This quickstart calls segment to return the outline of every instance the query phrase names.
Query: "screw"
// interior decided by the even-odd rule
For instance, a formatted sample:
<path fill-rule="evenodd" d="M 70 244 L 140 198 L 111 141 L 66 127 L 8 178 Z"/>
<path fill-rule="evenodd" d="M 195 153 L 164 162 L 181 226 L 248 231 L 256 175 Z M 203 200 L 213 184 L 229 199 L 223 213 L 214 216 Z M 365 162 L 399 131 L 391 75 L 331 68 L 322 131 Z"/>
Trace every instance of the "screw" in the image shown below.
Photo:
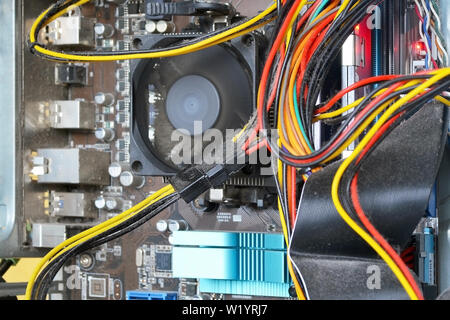
<path fill-rule="evenodd" d="M 80 257 L 79 262 L 81 267 L 84 267 L 82 268 L 87 269 L 91 267 L 93 263 L 93 261 L 92 257 L 88 254 L 82 254 Z"/>

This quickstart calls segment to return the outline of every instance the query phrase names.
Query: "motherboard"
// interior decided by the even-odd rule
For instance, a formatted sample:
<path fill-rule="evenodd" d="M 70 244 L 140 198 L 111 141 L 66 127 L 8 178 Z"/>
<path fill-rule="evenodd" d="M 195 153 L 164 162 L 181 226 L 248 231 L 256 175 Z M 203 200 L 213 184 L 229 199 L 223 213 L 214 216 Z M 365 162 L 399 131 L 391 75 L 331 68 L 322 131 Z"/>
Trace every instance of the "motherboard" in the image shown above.
<path fill-rule="evenodd" d="M 5 83 L 0 92 L 9 108 L 1 113 L 0 164 L 0 257 L 47 257 L 53 248 L 63 250 L 46 261 L 72 251 L 67 241 L 130 213 L 130 218 L 154 204 L 146 201 L 173 187 L 178 198 L 142 223 L 96 245 L 66 256 L 61 268 L 49 270 L 48 291 L 42 298 L 53 300 L 127 300 L 378 299 L 435 298 L 450 286 L 448 239 L 448 107 L 448 86 L 445 20 L 450 8 L 435 1 L 383 1 L 119 0 L 65 1 L 35 0 L 1 0 L 0 21 L 7 26 L 0 39 L 5 44 L 0 71 Z M 242 151 L 245 158 L 241 164 L 209 166 L 249 129 L 255 129 Z M 336 177 L 349 158 L 353 161 L 342 176 L 341 191 L 335 191 Z M 370 141 L 371 151 L 359 149 L 367 137 L 381 137 L 383 142 Z M 251 160 L 252 150 L 264 150 L 266 157 Z M 359 199 L 354 199 L 355 185 L 359 176 Z M 264 132 L 277 127 L 276 139 L 268 142 L 275 135 Z M 367 210 L 369 218 L 361 218 L 361 207 Z M 384 237 L 372 230 L 371 221 Z M 402 108 L 382 116 L 397 105 Z M 210 146 L 225 136 L 222 144 Z"/>

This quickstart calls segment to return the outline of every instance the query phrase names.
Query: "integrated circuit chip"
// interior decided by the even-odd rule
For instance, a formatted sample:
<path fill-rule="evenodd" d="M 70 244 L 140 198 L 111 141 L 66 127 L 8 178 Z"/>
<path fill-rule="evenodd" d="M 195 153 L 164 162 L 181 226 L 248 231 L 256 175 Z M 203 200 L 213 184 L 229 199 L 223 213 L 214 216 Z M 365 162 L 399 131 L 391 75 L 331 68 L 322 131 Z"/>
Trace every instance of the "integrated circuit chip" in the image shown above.
<path fill-rule="evenodd" d="M 166 253 L 156 252 L 155 258 L 156 266 L 156 271 L 162 272 L 171 271 L 172 269 L 172 254 L 170 253 Z"/>

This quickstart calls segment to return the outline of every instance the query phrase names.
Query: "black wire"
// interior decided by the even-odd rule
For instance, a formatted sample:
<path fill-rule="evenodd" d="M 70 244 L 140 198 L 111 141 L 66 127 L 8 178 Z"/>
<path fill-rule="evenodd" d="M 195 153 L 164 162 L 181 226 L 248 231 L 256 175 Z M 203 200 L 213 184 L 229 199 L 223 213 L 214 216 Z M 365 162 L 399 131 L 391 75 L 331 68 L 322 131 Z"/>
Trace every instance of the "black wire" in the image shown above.
<path fill-rule="evenodd" d="M 318 46 L 310 60 L 305 71 L 305 75 L 302 81 L 301 86 L 300 93 L 298 97 L 301 119 L 307 129 L 306 135 L 312 141 L 311 113 L 310 109 L 314 107 L 325 79 L 325 75 L 328 74 L 334 59 L 339 53 L 344 42 L 353 31 L 354 25 L 365 17 L 367 5 L 372 1 L 367 0 L 361 3 L 357 7 L 350 11 L 348 6 L 335 21 L 329 29 L 326 39 Z M 304 97 L 304 93 L 307 85 L 308 93 L 306 97 L 306 103 Z"/>
<path fill-rule="evenodd" d="M 286 215 L 287 211 L 286 203 L 284 202 L 284 198 L 285 198 L 278 179 L 274 174 L 274 178 L 276 186 L 277 192 L 283 212 L 280 213 L 283 214 L 284 220 L 287 221 L 286 219 L 287 219 Z M 286 225 L 287 229 L 288 237 L 290 237 L 291 232 L 290 227 L 289 225 Z"/>
<path fill-rule="evenodd" d="M 276 84 L 276 90 L 277 90 L 275 99 L 274 104 L 274 119 L 275 117 L 274 126 L 277 126 L 278 114 L 279 107 L 280 101 L 281 90 L 283 79 L 283 75 L 286 71 L 287 65 L 289 61 L 288 57 L 293 53 L 295 47 L 293 45 L 295 41 L 294 40 L 295 33 L 293 32 L 292 32 L 288 47 L 286 53 L 281 69 L 280 76 Z M 265 100 L 263 105 L 264 109 L 266 108 L 267 98 L 268 100 L 268 96 L 267 93 L 265 96 Z M 264 112 L 263 114 L 263 118 L 265 116 Z M 283 100 L 282 103 L 284 103 Z M 267 89 L 267 84 L 266 87 Z"/>
<path fill-rule="evenodd" d="M 309 140 L 312 141 L 312 119 L 313 111 L 327 74 L 332 66 L 332 62 L 341 50 L 342 46 L 348 37 L 354 31 L 354 26 L 362 20 L 367 15 L 366 10 L 373 0 L 366 0 L 361 2 L 356 7 L 350 10 L 350 5 L 342 13 L 329 30 L 327 38 L 318 47 L 311 58 L 306 68 L 304 77 L 302 81 L 299 97 L 299 106 L 303 123 L 305 126 L 306 134 Z M 306 102 L 304 102 L 304 93 L 307 86 L 308 90 L 306 97 Z M 337 24 L 341 19 L 343 24 Z"/>
<path fill-rule="evenodd" d="M 42 271 L 37 278 L 32 293 L 32 299 L 44 299 L 55 275 L 68 259 L 80 253 L 117 238 L 132 231 L 155 216 L 160 212 L 178 200 L 180 196 L 177 194 L 173 194 L 156 202 L 122 223 L 110 229 L 105 232 L 90 239 L 74 247 L 52 260 Z"/>
<path fill-rule="evenodd" d="M 112 240 L 133 230 L 150 219 L 179 198 L 175 197 L 172 201 L 167 202 L 153 211 L 149 208 L 145 212 L 141 212 L 139 217 L 133 217 L 134 224 L 128 221 L 126 228 L 122 225 L 117 227 L 113 230 L 109 230 L 108 235 L 103 234 L 89 240 L 65 253 L 53 261 L 53 265 L 46 270 L 42 270 L 46 277 L 45 281 L 39 282 L 39 292 L 38 299 L 44 299 L 54 277 L 58 271 L 68 259 L 80 253 L 100 245 L 108 241 Z M 149 211 L 153 214 L 148 215 Z M 146 214 L 148 214 L 142 218 L 141 217 Z M 118 230 L 115 232 L 111 231 Z"/>
<path fill-rule="evenodd" d="M 306 160 L 315 156 L 320 153 L 321 150 L 326 148 L 327 146 L 325 147 L 321 147 L 323 148 L 318 151 L 314 152 L 311 154 L 307 156 L 299 156 L 301 157 L 291 155 L 290 153 L 285 152 L 281 150 L 280 154 L 295 160 Z M 266 110 L 267 109 L 263 109 L 263 129 L 269 128 L 268 121 L 268 116 Z M 279 94 L 276 99 L 279 100 Z M 285 59 L 286 64 L 288 59 Z M 284 65 L 283 68 L 286 68 L 286 65 Z M 280 85 L 278 85 L 279 90 L 280 89 Z M 299 106 L 301 112 L 301 107 L 299 104 Z M 266 93 L 267 91 L 267 85 L 266 87 Z M 290 52 L 287 53 L 290 54 Z M 292 45 L 292 40 L 291 43 Z"/>

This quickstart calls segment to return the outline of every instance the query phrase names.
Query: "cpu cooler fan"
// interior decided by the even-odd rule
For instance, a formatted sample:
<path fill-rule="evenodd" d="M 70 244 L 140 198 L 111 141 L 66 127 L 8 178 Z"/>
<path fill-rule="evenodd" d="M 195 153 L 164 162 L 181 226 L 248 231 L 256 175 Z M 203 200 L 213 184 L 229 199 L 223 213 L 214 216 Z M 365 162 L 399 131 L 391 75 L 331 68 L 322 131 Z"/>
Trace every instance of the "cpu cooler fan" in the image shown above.
<path fill-rule="evenodd" d="M 130 161 L 136 174 L 145 175 L 174 175 L 188 163 L 175 164 L 171 159 L 171 153 L 178 142 L 171 139 L 172 133 L 176 130 L 192 141 L 207 129 L 214 128 L 223 132 L 227 129 L 236 129 L 242 127 L 248 120 L 254 110 L 258 72 L 257 62 L 263 41 L 259 34 L 251 34 L 233 40 L 227 43 L 184 55 L 159 59 L 138 60 L 131 63 L 130 76 L 132 83 L 132 97 L 131 104 L 132 114 L 131 127 Z M 139 38 L 142 47 L 153 48 L 184 40 L 187 36 L 179 35 Z M 194 131 L 194 121 L 201 121 L 201 131 Z"/>

